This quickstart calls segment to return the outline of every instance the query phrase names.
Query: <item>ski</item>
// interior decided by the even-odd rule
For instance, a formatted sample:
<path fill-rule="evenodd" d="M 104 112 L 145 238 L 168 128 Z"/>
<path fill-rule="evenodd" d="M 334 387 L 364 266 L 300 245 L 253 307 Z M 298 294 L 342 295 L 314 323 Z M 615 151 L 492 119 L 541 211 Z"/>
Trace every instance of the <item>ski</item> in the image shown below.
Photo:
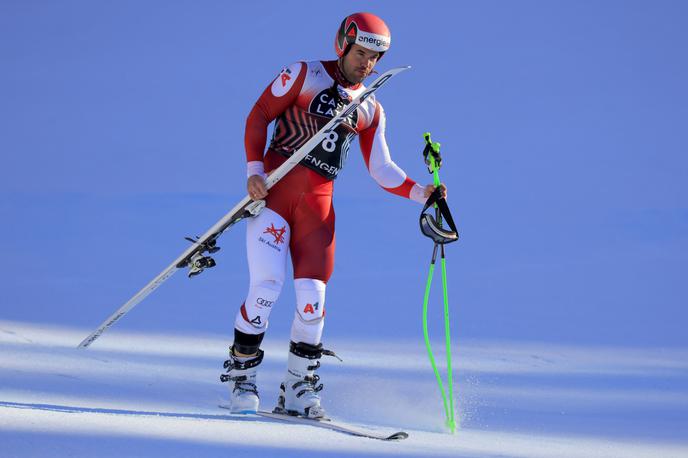
<path fill-rule="evenodd" d="M 89 346 L 107 330 L 181 268 L 189 268 L 189 278 L 198 275 L 205 269 L 215 266 L 215 260 L 207 254 L 213 254 L 220 249 L 216 243 L 218 238 L 223 232 L 243 219 L 258 214 L 265 205 L 265 201 L 254 201 L 247 195 L 217 222 L 200 237 L 194 239 L 186 238 L 193 244 L 123 305 L 105 320 L 102 324 L 79 344 L 77 348 L 85 348 Z M 291 155 L 285 162 L 266 178 L 267 189 L 271 188 L 280 180 L 320 143 L 328 138 L 331 132 L 359 107 L 366 99 L 395 75 L 411 67 L 396 67 L 383 73 L 367 88 L 347 105 L 340 113 L 335 116 L 300 148 Z"/>
<path fill-rule="evenodd" d="M 266 418 L 280 421 L 288 423 L 306 425 L 326 429 L 354 436 L 385 441 L 396 441 L 408 438 L 408 433 L 402 431 L 398 431 L 391 434 L 383 433 L 370 429 L 341 422 L 327 418 L 325 419 L 315 419 L 261 410 L 253 414 L 237 414 L 237 416 L 255 415 L 262 418 Z M 230 409 L 225 405 L 220 405 L 221 408 Z"/>

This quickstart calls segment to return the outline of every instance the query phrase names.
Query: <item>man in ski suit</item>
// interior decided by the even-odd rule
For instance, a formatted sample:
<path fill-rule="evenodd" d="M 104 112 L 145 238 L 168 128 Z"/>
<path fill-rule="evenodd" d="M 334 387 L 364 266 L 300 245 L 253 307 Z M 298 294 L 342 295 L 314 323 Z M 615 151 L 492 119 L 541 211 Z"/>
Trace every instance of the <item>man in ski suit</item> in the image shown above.
<path fill-rule="evenodd" d="M 362 83 L 389 47 L 391 36 L 388 28 L 380 18 L 370 13 L 355 13 L 345 18 L 336 35 L 335 44 L 338 60 L 298 62 L 284 68 L 258 99 L 247 119 L 245 137 L 249 196 L 254 200 L 266 199 L 266 206 L 259 215 L 249 220 L 247 227 L 247 250 L 250 278 L 248 294 L 236 316 L 234 341 L 222 380 L 231 382 L 231 409 L 235 412 L 256 412 L 259 402 L 255 373 L 264 356 L 260 346 L 267 327 L 270 311 L 280 294 L 285 279 L 287 252 L 291 254 L 296 294 L 296 309 L 292 327 L 287 369 L 276 411 L 316 418 L 324 416 L 319 394 L 322 388 L 315 373 L 322 353 L 332 354 L 322 348 L 321 339 L 324 321 L 326 285 L 333 270 L 335 243 L 335 216 L 332 204 L 333 181 L 343 166 L 352 140 L 358 135 L 362 154 L 370 175 L 387 191 L 423 203 L 436 187 L 416 185 L 391 159 L 385 137 L 385 112 L 373 94 L 268 192 L 264 179 L 305 143 L 351 100 L 365 89 Z M 273 136 L 265 153 L 268 125 L 276 119 Z"/>

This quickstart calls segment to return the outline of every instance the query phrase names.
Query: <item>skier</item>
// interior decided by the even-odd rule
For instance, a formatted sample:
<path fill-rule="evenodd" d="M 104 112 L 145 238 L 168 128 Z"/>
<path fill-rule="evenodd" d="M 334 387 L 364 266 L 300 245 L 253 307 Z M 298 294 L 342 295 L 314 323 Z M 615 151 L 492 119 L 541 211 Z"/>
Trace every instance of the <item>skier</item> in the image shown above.
<path fill-rule="evenodd" d="M 264 356 L 260 346 L 267 328 L 270 311 L 278 298 L 285 280 L 287 252 L 291 254 L 296 294 L 296 309 L 291 329 L 287 371 L 281 389 L 276 411 L 313 418 L 323 418 L 324 410 L 320 404 L 321 385 L 316 374 L 321 356 L 334 353 L 323 349 L 321 341 L 325 314 L 325 290 L 333 268 L 335 246 L 334 211 L 332 204 L 333 182 L 343 166 L 352 140 L 358 134 L 362 154 L 370 175 L 387 191 L 423 204 L 435 189 L 434 185 L 421 186 L 409 178 L 391 159 L 385 137 L 385 111 L 372 95 L 293 169 L 267 193 L 265 177 L 281 164 L 365 88 L 362 83 L 389 48 L 392 35 L 383 20 L 371 13 L 355 13 L 346 17 L 336 33 L 335 42 L 337 60 L 298 62 L 284 68 L 262 94 L 247 118 L 245 136 L 249 196 L 254 200 L 266 199 L 266 208 L 247 223 L 247 251 L 250 279 L 248 293 L 235 318 L 234 340 L 222 379 L 231 382 L 231 410 L 237 413 L 256 412 L 260 403 L 255 374 Z M 276 119 L 273 136 L 264 155 L 268 126 Z M 446 188 L 442 185 L 442 193 L 446 197 Z"/>

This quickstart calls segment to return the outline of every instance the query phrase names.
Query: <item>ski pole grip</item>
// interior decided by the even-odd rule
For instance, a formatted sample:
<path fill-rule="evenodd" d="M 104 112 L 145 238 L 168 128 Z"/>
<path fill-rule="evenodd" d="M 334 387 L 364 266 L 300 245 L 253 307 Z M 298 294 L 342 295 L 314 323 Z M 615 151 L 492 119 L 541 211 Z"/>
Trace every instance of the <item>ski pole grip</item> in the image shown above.
<path fill-rule="evenodd" d="M 427 131 L 424 135 L 425 143 L 425 147 L 423 153 L 424 159 L 429 171 L 431 174 L 439 170 L 442 164 L 442 159 L 440 154 L 440 150 L 441 144 L 438 142 L 433 142 L 431 138 L 431 134 Z"/>

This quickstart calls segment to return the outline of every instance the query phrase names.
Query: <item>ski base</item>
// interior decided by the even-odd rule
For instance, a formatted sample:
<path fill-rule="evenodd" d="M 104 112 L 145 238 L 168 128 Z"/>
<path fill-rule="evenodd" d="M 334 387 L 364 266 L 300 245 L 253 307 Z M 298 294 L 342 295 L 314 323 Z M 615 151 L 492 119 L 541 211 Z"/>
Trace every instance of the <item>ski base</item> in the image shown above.
<path fill-rule="evenodd" d="M 262 410 L 247 415 L 254 415 L 259 417 L 272 419 L 289 423 L 307 425 L 335 431 L 354 436 L 386 441 L 396 441 L 408 438 L 408 432 L 400 431 L 390 434 L 382 433 L 369 429 L 363 427 L 350 425 L 327 418 L 318 419 L 299 416 L 294 416 L 284 413 L 278 413 Z M 230 409 L 230 407 L 225 405 L 218 406 L 225 409 Z M 238 413 L 235 415 L 246 415 Z"/>

